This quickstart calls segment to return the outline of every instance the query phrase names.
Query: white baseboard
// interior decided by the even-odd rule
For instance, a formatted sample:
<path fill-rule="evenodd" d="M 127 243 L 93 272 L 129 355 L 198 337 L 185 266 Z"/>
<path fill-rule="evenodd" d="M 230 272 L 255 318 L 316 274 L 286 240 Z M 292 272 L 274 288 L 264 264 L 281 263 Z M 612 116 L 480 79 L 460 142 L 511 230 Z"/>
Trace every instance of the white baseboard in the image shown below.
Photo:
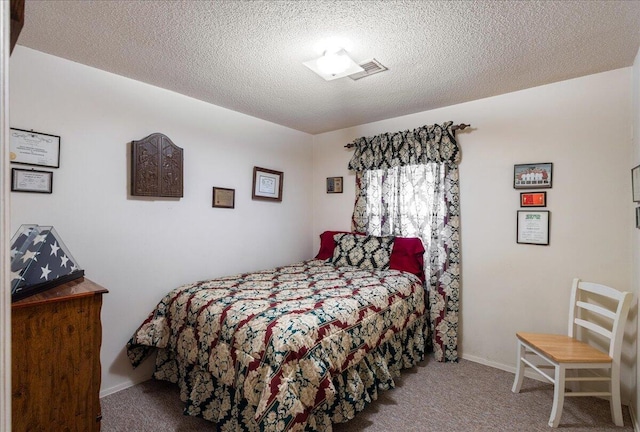
<path fill-rule="evenodd" d="M 515 374 L 515 367 L 495 362 L 479 357 L 467 354 L 461 354 L 461 358 L 467 360 L 477 363 L 483 364 L 498 369 L 513 373 Z"/>
<path fill-rule="evenodd" d="M 483 358 L 471 355 L 466 354 L 462 354 L 460 358 L 467 360 L 477 363 L 481 364 L 501 370 L 515 374 L 516 370 L 515 366 L 507 365 L 488 360 Z M 525 370 L 525 377 L 533 379 L 539 381 L 548 383 L 548 381 L 535 372 L 529 370 Z"/>
<path fill-rule="evenodd" d="M 98 397 L 102 398 L 109 395 L 126 389 L 146 381 L 150 379 L 150 377 L 142 377 L 137 380 L 130 380 L 109 388 L 101 390 Z"/>

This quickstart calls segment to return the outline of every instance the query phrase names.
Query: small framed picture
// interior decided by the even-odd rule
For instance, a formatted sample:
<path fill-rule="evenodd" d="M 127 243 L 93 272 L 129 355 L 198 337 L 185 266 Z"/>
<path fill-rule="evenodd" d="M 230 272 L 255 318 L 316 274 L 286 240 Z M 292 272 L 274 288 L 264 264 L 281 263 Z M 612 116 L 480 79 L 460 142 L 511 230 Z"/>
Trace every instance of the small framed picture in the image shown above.
<path fill-rule="evenodd" d="M 11 191 L 20 192 L 43 193 L 52 194 L 52 182 L 53 172 L 45 171 L 19 169 L 13 168 L 12 172 Z"/>
<path fill-rule="evenodd" d="M 9 158 L 11 163 L 30 165 L 42 166 L 54 168 L 58 168 L 60 159 L 60 136 L 13 128 L 10 128 L 10 149 Z"/>
<path fill-rule="evenodd" d="M 640 202 L 640 165 L 638 165 L 631 170 L 632 178 L 632 185 L 633 201 L 636 202 Z"/>
<path fill-rule="evenodd" d="M 213 192 L 212 207 L 223 208 L 229 208 L 233 209 L 235 206 L 235 189 L 213 187 Z"/>
<path fill-rule="evenodd" d="M 549 245 L 550 216 L 550 212 L 545 210 L 537 211 L 531 211 L 519 210 L 517 213 L 517 244 Z"/>
<path fill-rule="evenodd" d="M 514 175 L 513 184 L 515 189 L 552 188 L 552 173 L 553 163 L 534 163 L 532 164 L 522 164 L 514 165 Z"/>
<path fill-rule="evenodd" d="M 253 174 L 253 182 L 252 199 L 257 200 L 261 200 L 282 201 L 283 179 L 283 172 L 257 167 L 254 167 Z"/>
<path fill-rule="evenodd" d="M 530 193 L 520 193 L 520 207 L 546 207 L 546 192 L 534 192 Z"/>
<path fill-rule="evenodd" d="M 326 182 L 326 193 L 343 193 L 343 177 L 327 177 Z"/>

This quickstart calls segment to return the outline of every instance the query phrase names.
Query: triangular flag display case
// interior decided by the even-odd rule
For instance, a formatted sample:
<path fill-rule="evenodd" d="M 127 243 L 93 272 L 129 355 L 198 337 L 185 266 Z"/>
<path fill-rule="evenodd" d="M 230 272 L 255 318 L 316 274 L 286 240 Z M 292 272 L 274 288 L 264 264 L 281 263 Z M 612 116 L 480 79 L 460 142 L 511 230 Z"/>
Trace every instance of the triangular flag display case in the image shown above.
<path fill-rule="evenodd" d="M 27 225 L 21 225 L 11 240 L 11 272 L 10 281 L 12 301 L 16 301 L 54 287 L 61 284 L 84 276 L 84 272 L 70 252 L 53 226 Z"/>

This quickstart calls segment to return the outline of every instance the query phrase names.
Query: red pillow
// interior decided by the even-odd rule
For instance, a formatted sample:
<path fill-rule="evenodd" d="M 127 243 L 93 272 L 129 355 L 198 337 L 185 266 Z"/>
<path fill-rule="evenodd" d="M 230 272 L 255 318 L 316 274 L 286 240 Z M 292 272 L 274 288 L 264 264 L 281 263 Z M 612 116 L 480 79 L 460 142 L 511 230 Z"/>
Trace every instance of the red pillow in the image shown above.
<path fill-rule="evenodd" d="M 390 258 L 390 264 L 389 268 L 408 272 L 417 275 L 423 283 L 425 282 L 424 265 L 424 254 L 425 250 L 423 246 L 422 241 L 418 238 L 410 238 L 396 237 Z"/>
<path fill-rule="evenodd" d="M 424 284 L 425 279 L 424 270 L 424 260 L 423 255 L 425 251 L 422 242 L 419 238 L 410 238 L 396 237 L 394 243 L 391 255 L 389 268 L 408 272 L 417 275 Z M 325 231 L 320 236 L 321 243 L 319 251 L 315 258 L 324 260 L 332 257 L 336 244 L 333 237 L 335 234 L 350 233 L 343 231 Z M 361 233 L 354 234 L 365 235 Z"/>

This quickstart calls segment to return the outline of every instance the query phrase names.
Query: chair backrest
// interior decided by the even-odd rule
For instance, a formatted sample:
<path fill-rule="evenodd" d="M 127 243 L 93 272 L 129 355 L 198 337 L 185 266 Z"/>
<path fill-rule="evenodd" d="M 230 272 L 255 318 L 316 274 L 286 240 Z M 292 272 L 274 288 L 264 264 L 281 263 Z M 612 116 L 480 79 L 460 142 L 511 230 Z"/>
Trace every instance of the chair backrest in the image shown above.
<path fill-rule="evenodd" d="M 608 339 L 608 355 L 617 362 L 620 356 L 625 324 L 631 304 L 633 295 L 629 292 L 621 292 L 608 286 L 582 281 L 577 278 L 573 280 L 570 306 L 568 336 L 577 338 L 577 332 L 579 327 L 592 331 Z M 602 323 L 607 323 L 606 328 Z"/>

